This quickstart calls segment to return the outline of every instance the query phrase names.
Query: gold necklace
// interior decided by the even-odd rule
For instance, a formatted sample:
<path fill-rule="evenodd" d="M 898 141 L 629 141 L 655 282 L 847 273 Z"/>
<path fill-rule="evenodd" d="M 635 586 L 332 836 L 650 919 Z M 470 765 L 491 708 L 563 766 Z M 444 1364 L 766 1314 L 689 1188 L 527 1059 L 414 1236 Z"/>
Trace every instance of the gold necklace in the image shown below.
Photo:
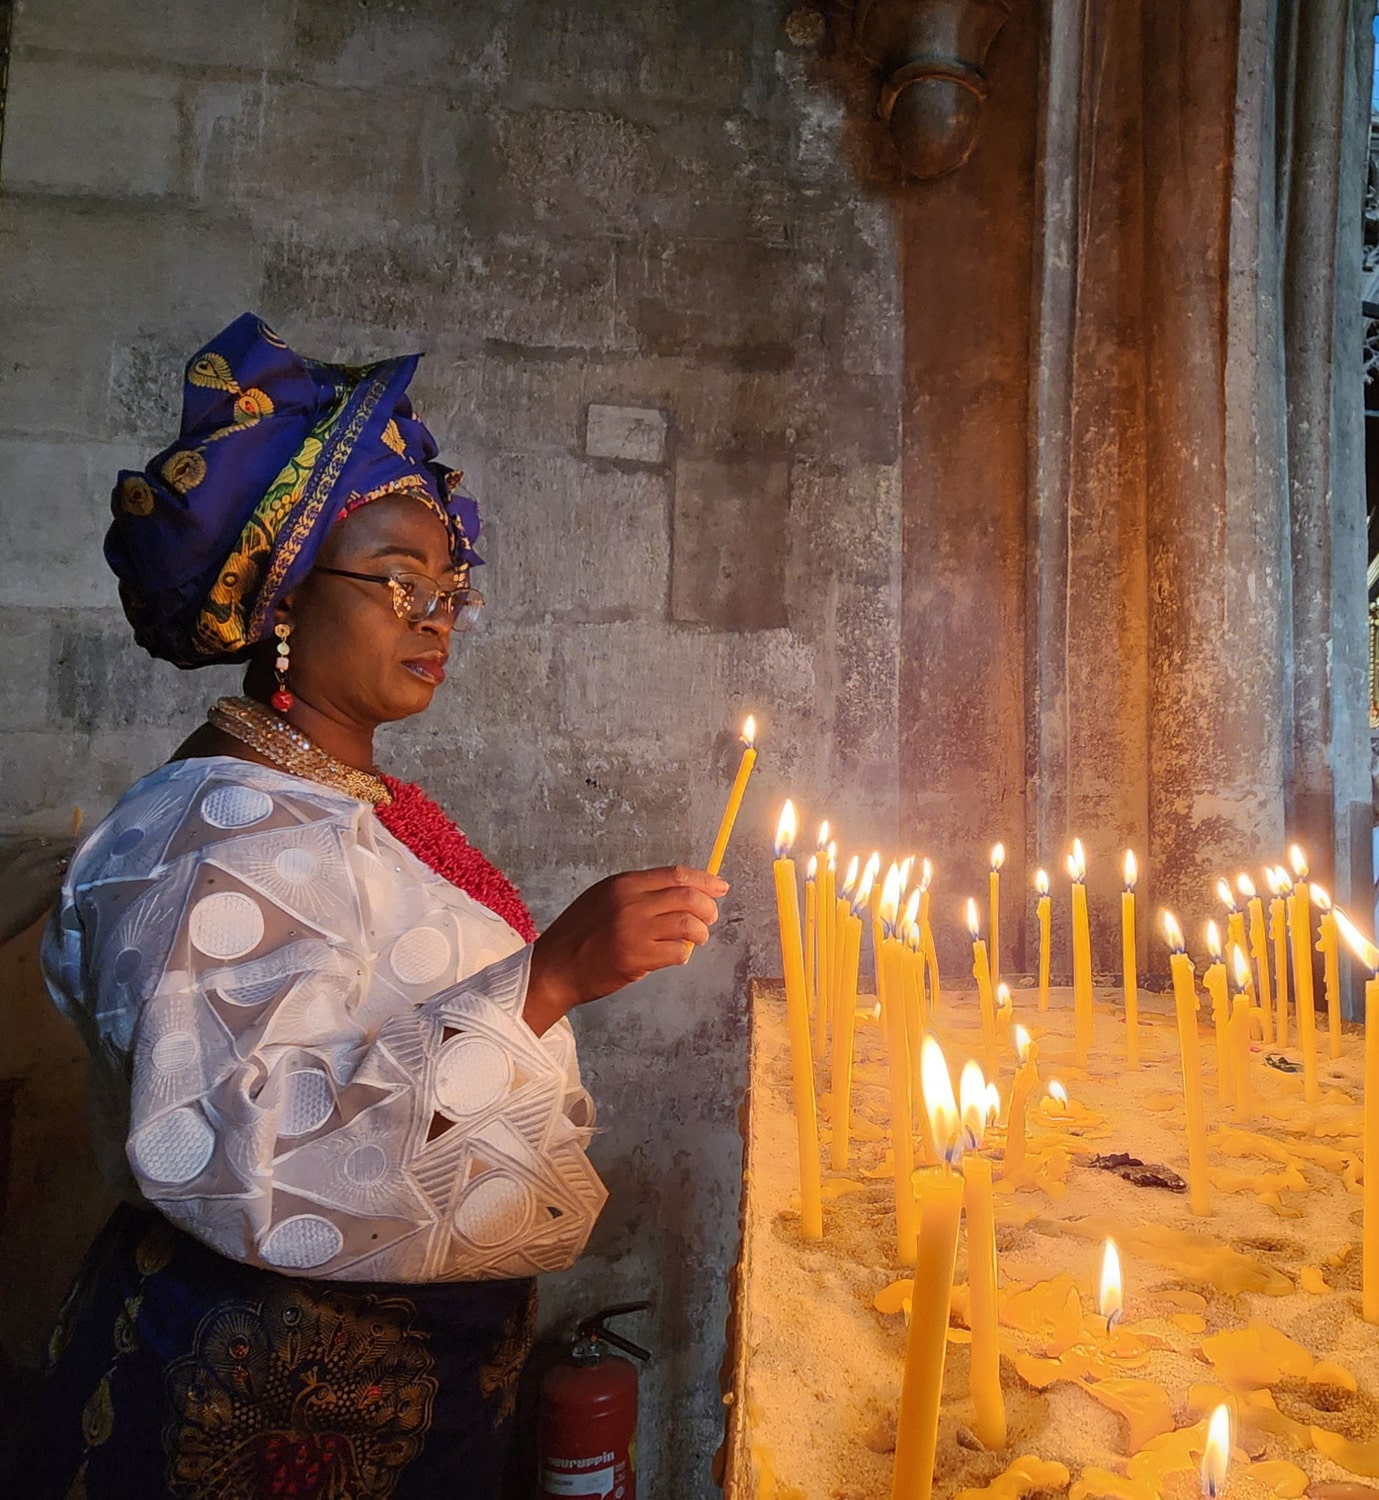
<path fill-rule="evenodd" d="M 248 698 L 222 697 L 209 709 L 208 720 L 213 726 L 261 754 L 276 767 L 288 773 L 332 787 L 376 807 L 391 804 L 392 795 L 383 780 L 376 774 L 350 766 L 334 758 L 314 744 L 309 737 L 275 712 Z"/>

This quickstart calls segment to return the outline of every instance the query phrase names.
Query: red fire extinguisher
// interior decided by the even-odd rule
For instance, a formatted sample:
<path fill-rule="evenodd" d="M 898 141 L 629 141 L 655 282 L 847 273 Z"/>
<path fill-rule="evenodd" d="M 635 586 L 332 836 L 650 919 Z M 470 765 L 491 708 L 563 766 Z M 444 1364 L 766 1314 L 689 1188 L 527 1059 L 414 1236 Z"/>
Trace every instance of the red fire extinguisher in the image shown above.
<path fill-rule="evenodd" d="M 632 1361 L 612 1352 L 613 1347 L 644 1361 L 650 1358 L 650 1351 L 605 1327 L 607 1319 L 646 1309 L 650 1303 L 642 1301 L 608 1307 L 578 1325 L 577 1336 L 565 1357 L 545 1373 L 539 1388 L 539 1498 L 576 1496 L 602 1500 L 635 1500 L 638 1372 Z"/>

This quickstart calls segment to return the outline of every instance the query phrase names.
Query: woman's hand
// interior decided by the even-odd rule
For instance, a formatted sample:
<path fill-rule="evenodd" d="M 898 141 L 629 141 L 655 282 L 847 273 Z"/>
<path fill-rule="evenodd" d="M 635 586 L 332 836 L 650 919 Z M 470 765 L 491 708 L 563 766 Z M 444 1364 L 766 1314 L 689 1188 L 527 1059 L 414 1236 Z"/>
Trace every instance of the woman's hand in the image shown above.
<path fill-rule="evenodd" d="M 613 875 L 586 890 L 559 915 L 533 946 L 524 1020 L 538 1036 L 577 1005 L 606 996 L 655 970 L 685 963 L 696 947 L 706 943 L 719 912 L 715 899 L 730 889 L 726 881 L 705 871 L 676 866 Z"/>

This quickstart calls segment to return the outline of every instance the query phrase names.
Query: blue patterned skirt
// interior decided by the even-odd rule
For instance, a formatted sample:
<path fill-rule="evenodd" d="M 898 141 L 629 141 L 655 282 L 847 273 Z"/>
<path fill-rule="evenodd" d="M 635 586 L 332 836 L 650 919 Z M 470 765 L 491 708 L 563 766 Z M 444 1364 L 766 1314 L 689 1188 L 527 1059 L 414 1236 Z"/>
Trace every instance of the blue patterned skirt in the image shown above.
<path fill-rule="evenodd" d="M 17 1471 L 0 1491 L 30 1500 L 159 1500 L 256 1500 L 292 1496 L 302 1500 L 406 1500 L 443 1495 L 499 1500 L 511 1454 L 518 1378 L 534 1337 L 535 1291 L 531 1280 L 405 1286 L 295 1278 L 229 1261 L 177 1230 L 153 1210 L 121 1205 L 92 1245 L 49 1344 L 50 1367 L 36 1418 L 21 1444 Z"/>

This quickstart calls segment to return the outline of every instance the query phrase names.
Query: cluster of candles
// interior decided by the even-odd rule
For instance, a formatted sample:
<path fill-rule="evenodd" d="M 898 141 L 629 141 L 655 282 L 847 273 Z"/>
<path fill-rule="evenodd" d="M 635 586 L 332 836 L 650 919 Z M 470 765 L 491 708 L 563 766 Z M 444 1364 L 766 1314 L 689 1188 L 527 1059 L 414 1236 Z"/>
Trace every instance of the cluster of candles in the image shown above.
<path fill-rule="evenodd" d="M 964 1066 L 956 1100 L 946 1059 L 929 1028 L 943 1001 L 931 920 L 933 866 L 928 860 L 895 862 L 882 879 L 880 854 L 853 859 L 839 884 L 837 848 L 825 823 L 807 870 L 803 914 L 792 851 L 798 831 L 795 809 L 787 800 L 777 828 L 774 876 L 786 995 L 804 1239 L 823 1236 L 821 1165 L 815 1091 L 815 1059 L 828 1057 L 832 1092 L 831 1167 L 845 1171 L 850 1156 L 852 1073 L 864 930 L 870 928 L 877 990 L 871 1019 L 880 1019 L 885 1038 L 892 1121 L 897 1259 L 915 1269 L 899 1417 L 893 1493 L 895 1500 L 926 1500 L 931 1491 L 959 1223 L 966 1216 L 971 1310 L 971 1377 L 976 1434 L 989 1449 L 1004 1446 L 1006 1423 L 999 1374 L 992 1163 L 979 1154 L 985 1128 L 1001 1116 L 1001 1091 L 974 1060 Z M 1216 923 L 1208 923 L 1206 985 L 1215 1029 L 1219 1098 L 1243 1121 L 1252 1114 L 1251 1040 L 1288 1045 L 1290 969 L 1306 1106 L 1321 1100 L 1311 954 L 1317 908 L 1331 1058 L 1341 1057 L 1339 937 L 1371 971 L 1366 993 L 1362 1304 L 1365 1321 L 1379 1324 L 1379 1170 L 1367 1170 L 1379 1160 L 1379 951 L 1308 877 L 1306 858 L 1295 845 L 1287 868 L 1265 870 L 1271 896 L 1267 930 L 1263 901 L 1248 874 L 1217 883 L 1228 921 L 1224 950 Z M 1012 1047 L 1019 1062 L 1010 1087 L 1002 1176 L 1018 1181 L 1024 1163 L 1027 1101 L 1038 1082 L 1038 1049 L 1025 1027 L 1014 1023 L 1011 989 L 1000 980 L 1000 878 L 1005 849 L 992 850 L 988 897 L 988 949 L 975 899 L 965 903 L 987 1071 L 995 1080 L 1003 1053 Z M 1176 919 L 1165 911 L 1184 1093 L 1189 1203 L 1194 1215 L 1211 1213 L 1196 975 Z M 1068 857 L 1073 945 L 1074 1048 L 1077 1064 L 1085 1068 L 1097 1043 L 1085 852 L 1076 840 Z M 1135 891 L 1138 863 L 1126 853 L 1122 913 L 1126 1068 L 1140 1067 Z M 1203 1494 L 1219 1494 L 1229 1451 L 1229 1412 L 1222 1406 L 1213 1415 L 1202 1471 Z M 1049 877 L 1043 869 L 1035 877 L 1039 939 L 1038 1008 L 1048 1008 L 1052 912 Z M 716 872 L 756 756 L 752 719 L 742 733 L 746 748 L 708 868 Z M 1070 1108 L 1065 1089 L 1049 1082 L 1053 1120 Z"/>

